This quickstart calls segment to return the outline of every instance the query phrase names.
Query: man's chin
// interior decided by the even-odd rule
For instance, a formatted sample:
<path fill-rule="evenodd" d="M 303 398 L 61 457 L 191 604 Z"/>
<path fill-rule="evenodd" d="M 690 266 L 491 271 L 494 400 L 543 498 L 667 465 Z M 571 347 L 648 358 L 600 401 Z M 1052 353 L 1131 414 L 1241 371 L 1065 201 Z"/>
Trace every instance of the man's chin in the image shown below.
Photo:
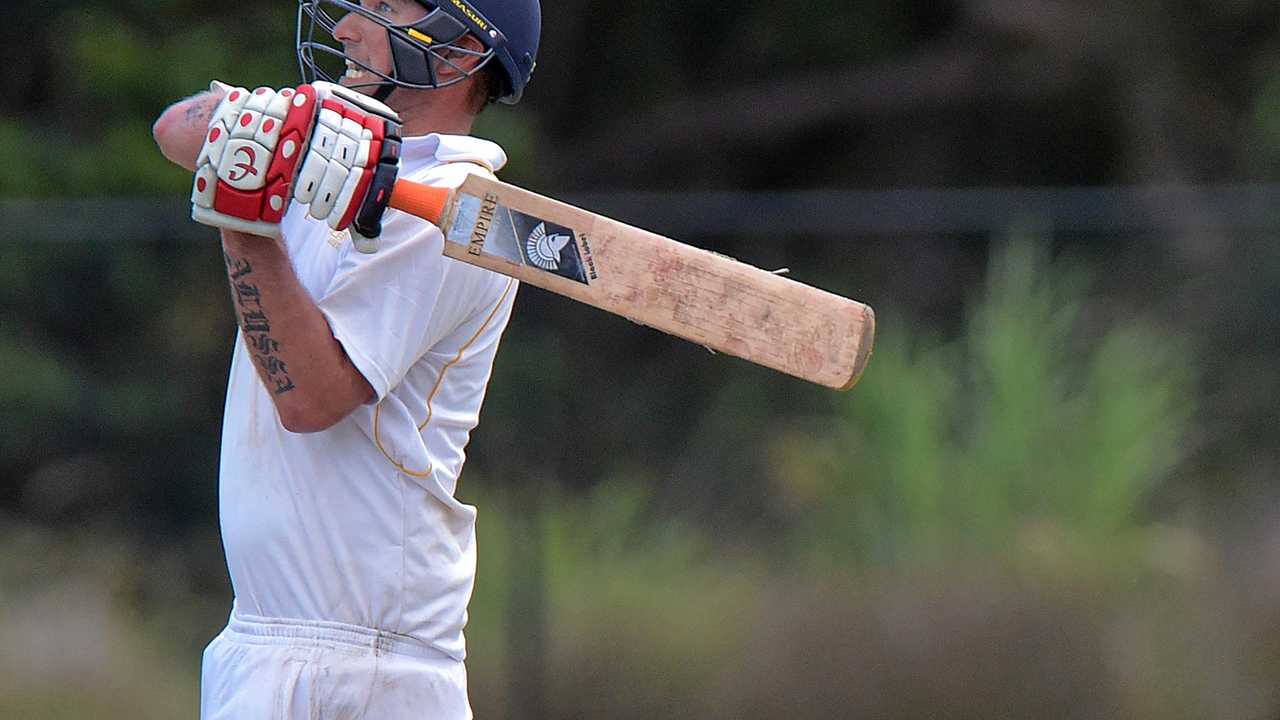
<path fill-rule="evenodd" d="M 364 77 L 355 78 L 344 75 L 338 79 L 338 84 L 347 88 L 366 95 L 373 96 L 377 91 L 381 84 L 367 75 Z"/>

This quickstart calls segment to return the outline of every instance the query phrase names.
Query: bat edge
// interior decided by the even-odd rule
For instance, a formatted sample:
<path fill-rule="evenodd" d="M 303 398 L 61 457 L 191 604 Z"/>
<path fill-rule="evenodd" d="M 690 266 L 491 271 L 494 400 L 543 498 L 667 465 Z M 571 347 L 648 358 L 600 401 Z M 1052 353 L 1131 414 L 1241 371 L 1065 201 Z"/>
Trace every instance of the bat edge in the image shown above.
<path fill-rule="evenodd" d="M 864 321 L 862 327 L 862 332 L 858 345 L 858 351 L 856 355 L 851 374 L 845 384 L 836 388 L 838 391 L 845 392 L 850 390 L 859 383 L 865 373 L 872 355 L 876 328 L 875 312 L 870 306 L 863 304 Z"/>

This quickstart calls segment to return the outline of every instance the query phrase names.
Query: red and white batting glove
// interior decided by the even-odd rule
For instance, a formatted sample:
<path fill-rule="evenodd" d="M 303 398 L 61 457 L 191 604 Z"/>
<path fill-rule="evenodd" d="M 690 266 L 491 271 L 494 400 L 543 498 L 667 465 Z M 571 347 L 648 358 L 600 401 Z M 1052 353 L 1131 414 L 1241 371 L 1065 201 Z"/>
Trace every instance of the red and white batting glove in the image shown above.
<path fill-rule="evenodd" d="M 231 88 L 214 114 L 197 162 L 192 199 L 194 220 L 205 224 L 280 239 L 280 223 L 291 200 L 308 204 L 310 217 L 325 221 L 334 231 L 350 228 L 354 245 L 362 252 L 375 252 L 384 212 L 397 174 L 401 143 L 399 117 L 381 102 L 326 81 L 283 90 Z"/>

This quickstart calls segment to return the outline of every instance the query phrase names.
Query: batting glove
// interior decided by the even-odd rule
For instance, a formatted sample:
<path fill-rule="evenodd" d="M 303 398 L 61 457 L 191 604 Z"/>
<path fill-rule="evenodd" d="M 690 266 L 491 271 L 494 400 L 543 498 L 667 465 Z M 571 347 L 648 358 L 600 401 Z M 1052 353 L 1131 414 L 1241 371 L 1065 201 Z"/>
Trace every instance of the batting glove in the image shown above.
<path fill-rule="evenodd" d="M 376 252 L 381 220 L 397 176 L 401 142 L 401 128 L 397 114 L 384 104 L 349 89 L 324 81 L 285 90 L 231 88 L 214 114 L 197 162 L 192 197 L 194 219 L 202 224 L 280 239 L 280 222 L 292 200 L 309 205 L 309 215 L 336 230 L 350 229 L 354 245 L 362 252 Z"/>

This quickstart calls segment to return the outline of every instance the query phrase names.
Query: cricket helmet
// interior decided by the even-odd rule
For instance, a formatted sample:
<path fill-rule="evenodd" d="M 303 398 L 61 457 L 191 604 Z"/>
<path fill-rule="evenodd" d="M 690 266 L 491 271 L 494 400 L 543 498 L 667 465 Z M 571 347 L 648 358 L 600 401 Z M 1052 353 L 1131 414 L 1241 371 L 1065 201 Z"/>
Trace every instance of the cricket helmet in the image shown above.
<path fill-rule="evenodd" d="M 493 88 L 493 99 L 509 104 L 518 102 L 535 68 L 541 28 L 540 0 L 441 0 L 437 3 L 418 0 L 425 13 L 408 24 L 397 24 L 354 0 L 299 0 L 297 31 L 297 52 L 304 81 L 323 80 L 337 83 L 349 64 L 375 76 L 372 81 L 354 87 L 376 87 L 373 96 L 383 101 L 395 88 L 434 89 L 457 83 L 496 61 L 497 87 Z M 336 25 L 349 13 L 357 13 L 386 29 L 392 55 L 391 73 L 382 72 L 348 57 L 334 36 Z M 452 58 L 476 56 L 481 59 L 471 71 L 464 71 Z M 468 32 L 483 44 L 483 51 L 472 50 L 458 44 Z M 447 67 L 460 71 L 449 79 L 440 79 L 440 69 Z"/>

